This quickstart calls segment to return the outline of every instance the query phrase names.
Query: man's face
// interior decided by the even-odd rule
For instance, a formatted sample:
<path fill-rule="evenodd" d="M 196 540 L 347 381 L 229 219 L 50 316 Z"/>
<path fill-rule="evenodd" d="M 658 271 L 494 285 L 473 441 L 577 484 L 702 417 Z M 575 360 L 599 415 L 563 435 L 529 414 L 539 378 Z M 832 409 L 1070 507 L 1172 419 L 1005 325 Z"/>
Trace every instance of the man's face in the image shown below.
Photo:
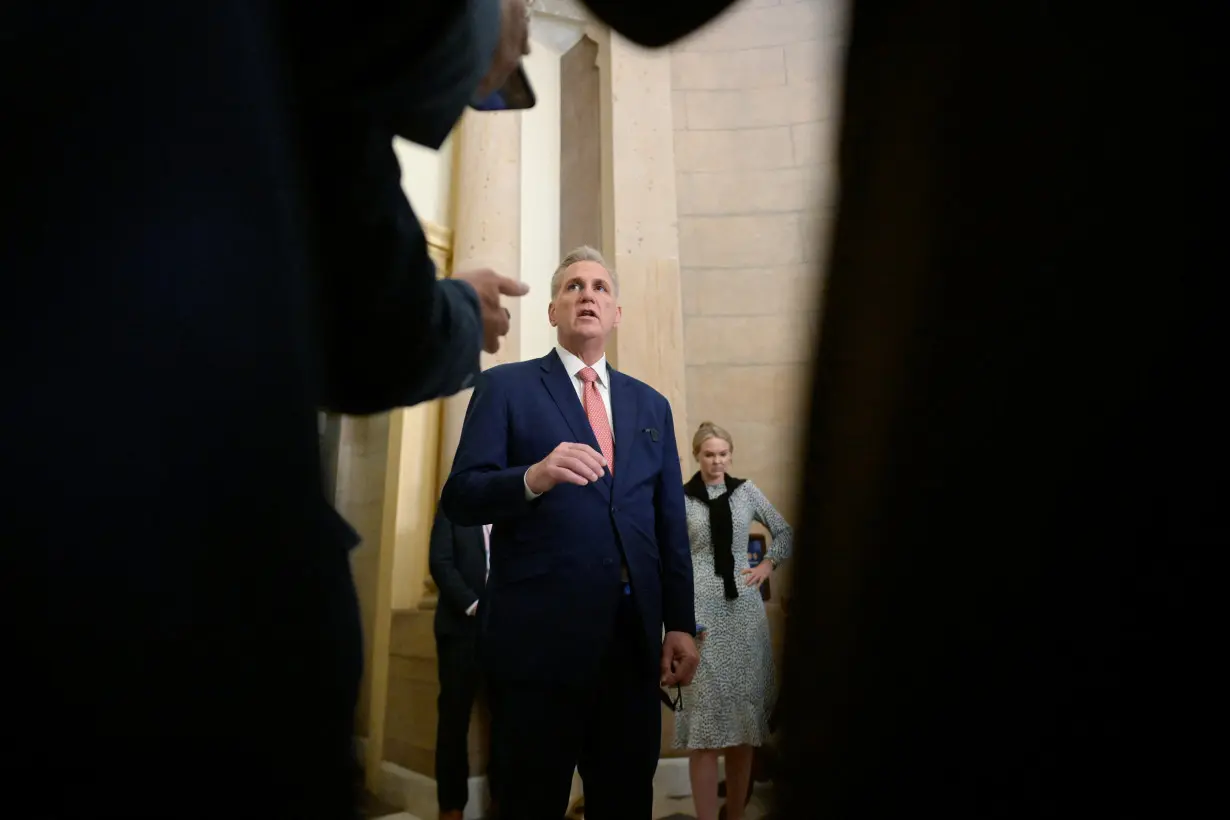
<path fill-rule="evenodd" d="M 549 319 L 553 327 L 557 328 L 561 342 L 566 343 L 570 341 L 582 342 L 598 338 L 605 339 L 620 321 L 621 311 L 616 301 L 612 279 L 602 264 L 590 261 L 580 261 L 567 268 L 562 276 L 559 289 L 549 307 Z"/>

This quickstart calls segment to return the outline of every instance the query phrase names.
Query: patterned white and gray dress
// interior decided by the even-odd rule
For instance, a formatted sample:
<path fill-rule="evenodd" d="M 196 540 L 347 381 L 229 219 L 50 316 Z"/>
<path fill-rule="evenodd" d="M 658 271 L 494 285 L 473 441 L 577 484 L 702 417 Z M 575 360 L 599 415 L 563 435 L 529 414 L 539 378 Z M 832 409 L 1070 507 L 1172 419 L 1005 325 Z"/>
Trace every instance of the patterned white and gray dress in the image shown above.
<path fill-rule="evenodd" d="M 769 734 L 768 721 L 778 693 L 764 602 L 758 589 L 747 585 L 741 571 L 749 567 L 747 549 L 751 521 L 758 520 L 773 534 L 768 556 L 781 563 L 790 555 L 793 530 L 749 479 L 736 488 L 730 496 L 733 531 L 734 575 L 739 597 L 731 601 L 725 597 L 723 580 L 715 570 L 708 508 L 698 498 L 686 497 L 685 502 L 693 566 L 697 622 L 709 630 L 700 647 L 700 663 L 691 686 L 683 689 L 683 708 L 676 713 L 675 748 L 716 749 L 746 744 L 761 746 Z M 725 492 L 725 485 L 707 486 L 710 499 Z"/>

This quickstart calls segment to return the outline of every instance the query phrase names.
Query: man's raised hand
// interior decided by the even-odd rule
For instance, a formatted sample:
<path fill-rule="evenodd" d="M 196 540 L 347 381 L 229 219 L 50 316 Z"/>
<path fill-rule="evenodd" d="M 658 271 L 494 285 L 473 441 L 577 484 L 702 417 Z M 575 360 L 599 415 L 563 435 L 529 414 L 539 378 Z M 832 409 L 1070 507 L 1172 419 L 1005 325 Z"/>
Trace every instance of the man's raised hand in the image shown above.
<path fill-rule="evenodd" d="M 540 495 L 562 483 L 568 483 L 583 486 L 598 480 L 607 466 L 606 461 L 601 453 L 584 444 L 565 442 L 558 445 L 546 458 L 530 467 L 525 476 L 526 487 L 536 495 Z"/>
<path fill-rule="evenodd" d="M 455 274 L 453 278 L 468 282 L 475 290 L 479 299 L 484 332 L 484 350 L 490 354 L 498 351 L 501 337 L 507 334 L 510 328 L 509 312 L 500 303 L 500 296 L 518 297 L 526 294 L 529 289 L 528 284 L 497 274 L 492 270 L 483 268 Z"/>

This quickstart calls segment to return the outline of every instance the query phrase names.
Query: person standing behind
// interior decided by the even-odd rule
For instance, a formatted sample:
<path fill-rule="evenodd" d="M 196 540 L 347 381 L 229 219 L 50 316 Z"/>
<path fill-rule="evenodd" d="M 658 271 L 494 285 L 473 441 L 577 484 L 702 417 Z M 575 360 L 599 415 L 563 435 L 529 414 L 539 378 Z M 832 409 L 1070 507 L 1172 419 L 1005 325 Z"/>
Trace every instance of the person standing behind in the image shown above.
<path fill-rule="evenodd" d="M 441 505 L 454 524 L 493 522 L 490 584 L 480 611 L 480 651 L 492 691 L 493 751 L 501 775 L 497 800 L 506 816 L 534 820 L 564 815 L 575 766 L 583 778 L 589 820 L 650 820 L 660 741 L 660 685 L 688 684 L 698 659 L 694 643 L 693 583 L 680 469 L 670 406 L 661 393 L 607 365 L 604 345 L 621 317 L 615 276 L 595 249 L 582 247 L 566 255 L 553 276 L 548 318 L 558 331 L 556 348 L 540 359 L 498 366 L 483 372 L 473 394 Z"/>
<path fill-rule="evenodd" d="M 477 609 L 486 584 L 489 562 L 490 525 L 474 526 L 456 526 L 439 510 L 432 529 L 429 553 L 429 570 L 440 593 L 434 621 L 440 691 L 438 702 L 435 762 L 438 802 L 441 820 L 461 820 L 468 798 L 468 733 L 473 706 L 482 682 L 476 647 L 478 632 Z M 495 765 L 488 765 L 488 781 L 494 795 Z"/>
<path fill-rule="evenodd" d="M 699 622 L 706 627 L 701 646 L 701 661 L 687 699 L 676 716 L 675 746 L 690 749 L 689 771 L 698 820 L 715 820 L 718 816 L 718 756 L 726 755 L 727 820 L 741 820 L 747 800 L 754 751 L 770 734 L 769 721 L 777 695 L 768 621 L 759 588 L 791 551 L 793 530 L 752 481 L 733 477 L 727 472 L 734 449 L 731 434 L 711 422 L 702 422 L 693 438 L 693 452 L 700 469 L 685 485 L 687 522 L 695 575 L 695 608 Z M 754 568 L 749 567 L 747 551 L 751 521 L 763 523 L 771 531 L 772 543 L 765 558 Z"/>

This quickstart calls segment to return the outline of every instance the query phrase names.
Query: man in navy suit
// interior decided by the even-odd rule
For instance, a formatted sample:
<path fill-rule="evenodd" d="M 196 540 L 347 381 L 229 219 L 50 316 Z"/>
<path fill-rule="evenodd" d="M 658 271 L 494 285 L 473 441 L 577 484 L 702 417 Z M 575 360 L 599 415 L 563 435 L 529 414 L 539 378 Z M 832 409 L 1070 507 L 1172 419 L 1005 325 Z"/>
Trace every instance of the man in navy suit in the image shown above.
<path fill-rule="evenodd" d="M 652 810 L 652 782 L 659 754 L 661 717 L 658 685 L 688 684 L 697 664 L 692 570 L 672 412 L 662 394 L 607 365 L 603 347 L 620 318 L 615 277 L 597 252 L 584 246 L 567 255 L 553 277 L 549 319 L 558 330 L 558 346 L 541 359 L 498 366 L 483 373 L 475 389 L 441 504 L 456 525 L 492 523 L 490 580 L 480 608 L 480 651 L 492 689 L 493 753 L 501 774 L 498 800 L 505 815 L 523 820 L 559 819 L 566 810 L 573 768 L 578 767 L 585 784 L 587 817 L 599 820 L 648 820 Z"/>
<path fill-rule="evenodd" d="M 481 686 L 481 676 L 476 649 L 478 603 L 485 588 L 488 571 L 488 542 L 491 526 L 456 526 L 439 510 L 432 529 L 429 554 L 429 570 L 440 592 L 434 620 L 440 691 L 438 703 L 435 765 L 440 820 L 461 820 L 468 798 L 468 735 L 473 707 Z M 494 784 L 496 768 L 488 766 L 488 780 Z"/>

